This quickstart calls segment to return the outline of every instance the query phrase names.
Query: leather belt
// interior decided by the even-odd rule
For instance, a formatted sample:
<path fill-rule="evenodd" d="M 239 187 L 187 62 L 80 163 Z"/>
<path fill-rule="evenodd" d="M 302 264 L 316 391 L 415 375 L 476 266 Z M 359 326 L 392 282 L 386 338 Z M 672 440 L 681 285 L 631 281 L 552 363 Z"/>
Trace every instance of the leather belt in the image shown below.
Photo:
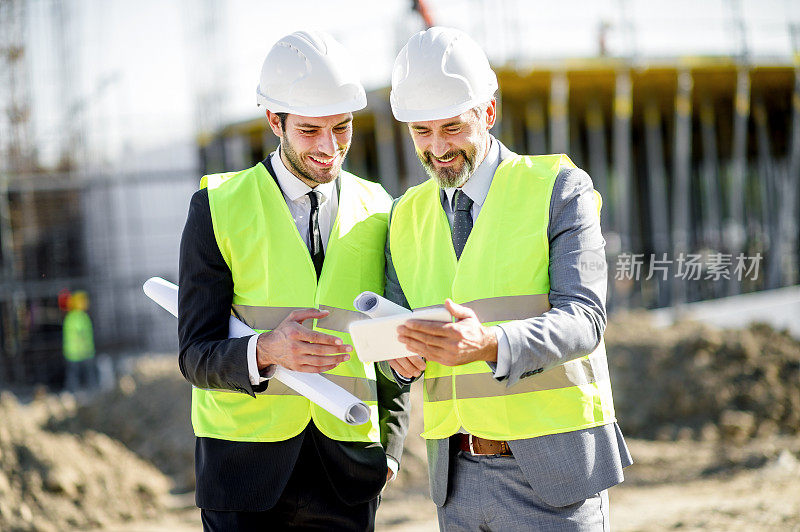
<path fill-rule="evenodd" d="M 475 455 L 488 455 L 511 456 L 513 455 L 506 441 L 491 440 L 478 437 L 468 434 L 459 433 L 451 436 L 451 441 L 462 451 Z"/>

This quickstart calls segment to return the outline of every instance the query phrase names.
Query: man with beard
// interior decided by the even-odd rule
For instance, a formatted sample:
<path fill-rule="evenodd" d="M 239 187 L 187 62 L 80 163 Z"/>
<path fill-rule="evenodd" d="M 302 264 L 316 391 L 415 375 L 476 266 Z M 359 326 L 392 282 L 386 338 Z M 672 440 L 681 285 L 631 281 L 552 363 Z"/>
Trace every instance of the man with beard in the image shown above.
<path fill-rule="evenodd" d="M 348 323 L 358 316 L 351 302 L 362 290 L 383 290 L 384 267 L 383 252 L 390 198 L 382 187 L 341 170 L 352 136 L 352 112 L 366 106 L 366 96 L 344 48 L 325 33 L 296 32 L 277 41 L 264 61 L 257 96 L 273 132 L 280 140 L 280 147 L 261 162 L 244 171 L 205 176 L 192 199 L 180 249 L 179 310 L 180 369 L 192 386 L 192 422 L 196 437 L 196 500 L 205 530 L 372 530 L 380 491 L 397 470 L 407 426 L 407 391 L 379 374 L 373 364 L 361 363 L 349 344 Z M 371 407 L 370 421 L 352 427 L 277 381 L 269 381 L 277 365 L 296 371 L 319 373 L 354 394 Z M 228 323 L 231 312 L 261 334 L 228 340 Z"/>
<path fill-rule="evenodd" d="M 387 245 L 387 298 L 412 309 L 444 304 L 455 320 L 451 323 L 412 321 L 398 328 L 399 338 L 416 356 L 394 360 L 380 368 L 404 384 L 424 374 L 424 419 L 432 497 L 437 506 L 441 530 L 607 530 L 609 520 L 607 489 L 623 480 L 623 468 L 632 462 L 615 417 L 604 347 L 606 268 L 599 219 L 599 199 L 587 174 L 574 166 L 566 155 L 522 156 L 512 153 L 489 133 L 496 120 L 496 77 L 479 45 L 461 31 L 435 27 L 412 37 L 396 58 L 392 78 L 391 104 L 395 118 L 407 124 L 420 161 L 431 179 L 407 191 L 392 207 Z"/>

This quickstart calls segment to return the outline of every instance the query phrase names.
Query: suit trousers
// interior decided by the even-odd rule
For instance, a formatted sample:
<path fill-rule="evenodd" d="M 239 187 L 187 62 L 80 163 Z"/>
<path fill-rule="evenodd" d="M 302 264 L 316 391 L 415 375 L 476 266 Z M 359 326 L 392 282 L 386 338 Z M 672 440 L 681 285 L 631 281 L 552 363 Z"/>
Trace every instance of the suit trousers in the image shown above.
<path fill-rule="evenodd" d="M 293 471 L 283 492 L 275 505 L 267 511 L 253 512 L 201 510 L 201 517 L 204 532 L 240 532 L 272 530 L 348 531 L 358 532 L 373 531 L 378 498 L 363 503 L 348 505 L 339 498 L 325 473 L 322 463 L 311 434 L 306 433 Z"/>
<path fill-rule="evenodd" d="M 474 456 L 459 450 L 450 460 L 449 494 L 444 505 L 437 508 L 440 530 L 447 532 L 521 532 L 525 531 L 552 532 L 581 531 L 602 532 L 610 530 L 608 496 L 606 490 L 584 500 L 562 507 L 552 507 L 537 497 L 513 456 Z"/>

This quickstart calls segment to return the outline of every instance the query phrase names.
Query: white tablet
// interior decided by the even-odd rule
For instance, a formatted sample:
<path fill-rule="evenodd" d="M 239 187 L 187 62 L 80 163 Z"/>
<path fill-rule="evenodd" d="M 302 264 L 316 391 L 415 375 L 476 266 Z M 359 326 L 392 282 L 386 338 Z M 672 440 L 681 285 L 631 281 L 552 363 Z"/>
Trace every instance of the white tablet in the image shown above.
<path fill-rule="evenodd" d="M 446 322 L 452 322 L 452 315 L 443 307 L 438 307 L 384 317 L 357 321 L 350 324 L 349 329 L 355 350 L 360 360 L 364 362 L 374 362 L 415 355 L 407 350 L 406 346 L 398 340 L 397 328 L 408 320 L 413 319 Z"/>

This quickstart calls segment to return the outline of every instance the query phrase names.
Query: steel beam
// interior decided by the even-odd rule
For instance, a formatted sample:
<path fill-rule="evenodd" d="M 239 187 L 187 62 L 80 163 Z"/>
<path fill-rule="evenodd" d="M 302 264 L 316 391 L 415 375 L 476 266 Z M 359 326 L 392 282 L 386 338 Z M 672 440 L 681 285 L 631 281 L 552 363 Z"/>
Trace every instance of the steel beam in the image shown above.
<path fill-rule="evenodd" d="M 553 72 L 551 79 L 549 108 L 550 122 L 550 153 L 569 153 L 569 132 L 568 109 L 569 84 L 566 72 L 563 71 Z"/>
<path fill-rule="evenodd" d="M 692 126 L 692 92 L 693 82 L 691 74 L 688 70 L 682 70 L 678 75 L 675 102 L 675 121 L 673 159 L 672 204 L 672 260 L 678 260 L 681 255 L 689 252 L 690 197 L 689 190 L 690 184 L 691 164 Z M 681 278 L 672 279 L 672 304 L 686 302 L 686 286 Z"/>
<path fill-rule="evenodd" d="M 728 214 L 725 224 L 724 234 L 725 244 L 728 252 L 735 256 L 743 250 L 746 237 L 746 229 L 744 217 L 745 207 L 745 186 L 747 166 L 747 131 L 750 112 L 750 77 L 749 70 L 744 66 L 740 66 L 737 73 L 736 92 L 734 102 L 733 144 L 732 149 L 730 175 L 727 194 L 728 206 Z M 728 294 L 738 294 L 741 286 L 732 278 L 728 285 Z"/>
<path fill-rule="evenodd" d="M 666 181 L 666 174 L 663 149 L 663 140 L 661 114 L 658 103 L 655 99 L 649 98 L 645 104 L 645 141 L 647 160 L 648 203 L 649 207 L 652 248 L 655 255 L 655 259 L 660 260 L 670 251 L 669 220 Z M 658 288 L 656 303 L 659 307 L 670 305 L 671 284 L 669 275 L 664 279 L 655 274 L 654 279 Z"/>

